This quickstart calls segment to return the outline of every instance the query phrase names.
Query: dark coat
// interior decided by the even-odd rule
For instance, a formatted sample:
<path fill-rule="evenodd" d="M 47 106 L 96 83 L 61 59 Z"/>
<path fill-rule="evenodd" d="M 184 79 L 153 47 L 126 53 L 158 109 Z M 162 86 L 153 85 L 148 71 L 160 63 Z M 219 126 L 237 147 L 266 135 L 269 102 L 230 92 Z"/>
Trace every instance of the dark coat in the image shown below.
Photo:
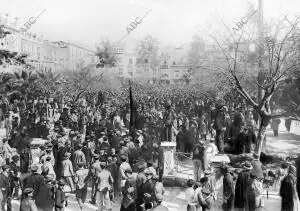
<path fill-rule="evenodd" d="M 87 148 L 88 147 L 83 147 L 82 150 L 83 154 L 84 153 L 86 161 L 86 163 L 90 163 L 92 161 L 92 157 L 93 155 L 91 149 Z"/>
<path fill-rule="evenodd" d="M 293 211 L 294 209 L 294 207 L 295 191 L 296 182 L 292 175 L 288 175 L 282 180 L 280 190 L 280 195 L 282 199 L 281 202 L 281 211 Z"/>
<path fill-rule="evenodd" d="M 235 197 L 234 206 L 237 208 L 245 208 L 246 205 L 248 200 L 247 199 L 247 192 L 249 188 L 248 187 L 250 175 L 249 171 L 245 171 L 245 170 L 240 173 L 239 173 L 235 188 Z"/>
<path fill-rule="evenodd" d="M 230 173 L 228 173 L 224 176 L 223 181 L 223 197 L 226 198 L 227 202 L 223 204 L 223 207 L 227 208 L 229 211 L 229 208 L 233 208 L 233 203 L 235 191 L 234 186 L 233 178 Z"/>
<path fill-rule="evenodd" d="M 240 132 L 235 141 L 235 153 L 237 154 L 241 154 L 245 152 L 245 148 L 247 140 L 247 137 L 245 133 L 244 132 Z"/>
<path fill-rule="evenodd" d="M 55 194 L 55 211 L 62 211 L 64 207 L 65 203 L 65 193 L 60 188 L 58 189 L 57 190 Z"/>
<path fill-rule="evenodd" d="M 10 178 L 2 173 L 0 173 L 0 186 L 1 190 L 3 188 L 5 188 L 5 192 L 8 194 L 9 194 L 11 190 L 10 191 L 11 187 Z"/>
<path fill-rule="evenodd" d="M 56 189 L 55 191 L 56 187 L 51 184 L 42 184 L 39 195 L 36 196 L 36 200 L 35 201 L 38 208 L 43 210 L 44 211 L 52 211 L 54 207 L 54 203 L 55 195 L 54 196 Z"/>
<path fill-rule="evenodd" d="M 41 175 L 37 173 L 33 173 L 33 174 L 25 178 L 23 182 L 23 191 L 26 188 L 33 188 L 34 192 L 33 193 L 33 199 L 35 200 L 38 194 L 39 196 L 41 189 L 41 188 L 44 183 L 44 177 Z"/>

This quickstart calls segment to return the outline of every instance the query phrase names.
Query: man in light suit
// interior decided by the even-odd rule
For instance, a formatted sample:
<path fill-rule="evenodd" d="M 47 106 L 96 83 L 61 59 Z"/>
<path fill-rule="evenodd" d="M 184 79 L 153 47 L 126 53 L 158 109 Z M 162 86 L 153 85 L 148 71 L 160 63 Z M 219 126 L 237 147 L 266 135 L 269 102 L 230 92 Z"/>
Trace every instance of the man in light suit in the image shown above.
<path fill-rule="evenodd" d="M 67 152 L 63 158 L 64 160 L 62 162 L 62 170 L 61 174 L 62 178 L 66 180 L 71 189 L 71 192 L 74 192 L 75 190 L 74 184 L 73 182 L 73 178 L 72 178 L 74 175 L 73 167 L 72 163 L 69 158 L 70 158 L 71 153 L 69 153 Z"/>
<path fill-rule="evenodd" d="M 76 171 L 74 180 L 76 184 L 76 196 L 79 206 L 82 211 L 84 204 L 87 194 L 87 185 L 90 174 L 89 173 L 89 169 L 85 169 L 83 163 L 79 163 L 78 166 L 79 169 Z"/>
<path fill-rule="evenodd" d="M 98 207 L 99 211 L 108 210 L 112 209 L 112 206 L 109 195 L 109 190 L 111 190 L 113 182 L 113 179 L 111 174 L 106 168 L 106 164 L 104 163 L 100 163 L 100 166 L 102 170 L 97 176 L 97 189 Z"/>

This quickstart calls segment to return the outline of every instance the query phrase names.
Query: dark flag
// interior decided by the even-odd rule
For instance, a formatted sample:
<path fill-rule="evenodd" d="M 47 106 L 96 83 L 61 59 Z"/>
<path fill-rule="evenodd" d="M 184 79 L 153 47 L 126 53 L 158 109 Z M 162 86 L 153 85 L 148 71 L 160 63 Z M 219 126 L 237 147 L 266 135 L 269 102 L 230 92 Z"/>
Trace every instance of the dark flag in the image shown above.
<path fill-rule="evenodd" d="M 105 96 L 103 92 L 99 91 L 98 93 L 97 100 L 97 105 L 101 105 L 102 106 L 103 105 L 105 100 Z"/>
<path fill-rule="evenodd" d="M 137 116 L 137 112 L 135 104 L 132 93 L 131 83 L 129 80 L 129 90 L 130 106 L 130 119 L 129 130 L 131 135 L 134 135 L 135 133 L 135 124 Z"/>

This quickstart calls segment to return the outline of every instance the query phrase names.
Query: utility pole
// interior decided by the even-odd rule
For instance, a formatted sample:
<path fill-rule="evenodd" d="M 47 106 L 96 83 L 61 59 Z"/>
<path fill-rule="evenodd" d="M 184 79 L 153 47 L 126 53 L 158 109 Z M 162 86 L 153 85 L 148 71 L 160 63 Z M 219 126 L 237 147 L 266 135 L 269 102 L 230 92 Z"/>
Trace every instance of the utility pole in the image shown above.
<path fill-rule="evenodd" d="M 258 83 L 262 85 L 264 85 L 263 84 L 265 77 L 264 67 L 263 63 L 264 51 L 264 33 L 263 14 L 263 0 L 258 0 L 258 20 L 257 24 L 258 28 L 258 45 L 259 43 L 258 50 L 258 71 L 259 69 L 258 78 Z M 264 91 L 259 85 L 258 87 L 258 104 L 261 101 L 264 93 Z"/>

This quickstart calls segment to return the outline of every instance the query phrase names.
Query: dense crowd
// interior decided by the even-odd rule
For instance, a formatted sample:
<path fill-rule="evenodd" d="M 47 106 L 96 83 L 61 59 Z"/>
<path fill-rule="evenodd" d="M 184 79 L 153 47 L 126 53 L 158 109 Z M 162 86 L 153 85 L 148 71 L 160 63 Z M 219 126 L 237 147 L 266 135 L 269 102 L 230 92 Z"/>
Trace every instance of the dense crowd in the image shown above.
<path fill-rule="evenodd" d="M 67 204 L 67 193 L 75 194 L 80 208 L 82 210 L 86 201 L 88 186 L 92 188 L 90 203 L 97 204 L 99 211 L 112 209 L 112 203 L 121 200 L 121 211 L 129 211 L 155 209 L 160 210 L 165 208 L 162 204 L 164 190 L 162 183 L 162 179 L 164 168 L 164 153 L 160 145 L 162 141 L 176 141 L 178 153 L 184 153 L 192 158 L 194 166 L 194 190 L 207 185 L 206 177 L 211 173 L 210 159 L 218 153 L 230 152 L 234 154 L 251 153 L 256 140 L 257 127 L 254 115 L 244 102 L 225 101 L 221 99 L 215 99 L 191 89 L 187 90 L 182 88 L 164 88 L 163 93 L 160 87 L 145 88 L 138 84 L 132 86 L 134 103 L 129 101 L 128 88 L 118 92 L 100 92 L 85 99 L 80 99 L 76 102 L 67 99 L 57 98 L 31 98 L 25 99 L 21 97 L 2 96 L 0 113 L 1 121 L 1 128 L 5 128 L 6 136 L 3 140 L 1 159 L 2 171 L 0 178 L 0 185 L 2 189 L 1 209 L 11 210 L 11 199 L 21 197 L 20 210 L 62 210 Z M 233 188 L 227 168 L 222 169 L 224 176 L 224 187 Z M 230 204 L 234 199 L 226 196 L 230 193 L 224 192 L 225 200 L 229 208 L 223 210 L 230 210 Z M 214 196 L 213 185 L 202 193 Z M 37 149 L 32 146 L 35 141 L 41 143 Z M 19 188 L 23 193 L 19 197 Z M 243 186 L 238 187 L 243 191 Z M 207 198 L 203 201 L 204 205 Z"/>

